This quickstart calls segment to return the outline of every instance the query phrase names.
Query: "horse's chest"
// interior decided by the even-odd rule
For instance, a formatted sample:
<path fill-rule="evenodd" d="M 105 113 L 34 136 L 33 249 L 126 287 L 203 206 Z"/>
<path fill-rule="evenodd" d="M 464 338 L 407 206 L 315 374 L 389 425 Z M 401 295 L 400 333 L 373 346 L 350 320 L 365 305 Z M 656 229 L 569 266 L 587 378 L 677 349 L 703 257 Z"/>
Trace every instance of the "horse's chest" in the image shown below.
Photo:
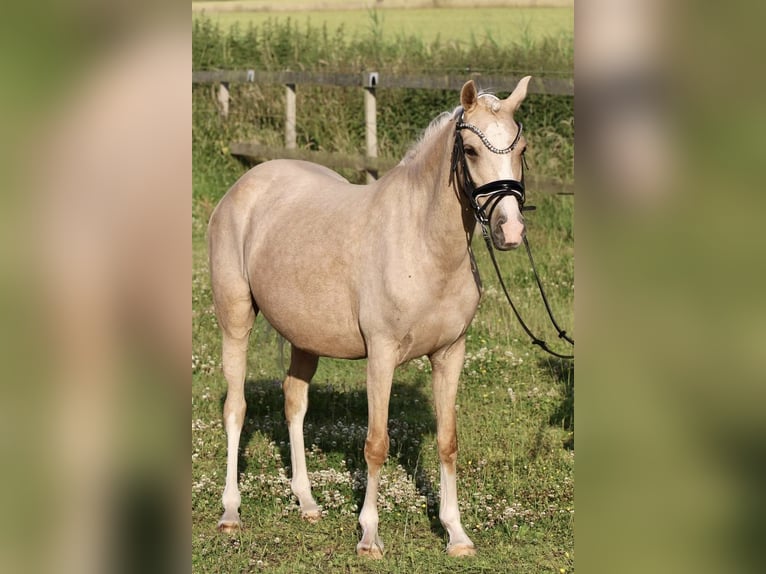
<path fill-rule="evenodd" d="M 403 359 L 428 354 L 444 346 L 452 343 L 465 333 L 475 314 L 479 300 L 479 289 L 473 280 L 456 280 L 437 289 L 421 291 L 418 297 L 411 300 L 409 305 L 406 305 L 398 319 L 400 331 Z"/>

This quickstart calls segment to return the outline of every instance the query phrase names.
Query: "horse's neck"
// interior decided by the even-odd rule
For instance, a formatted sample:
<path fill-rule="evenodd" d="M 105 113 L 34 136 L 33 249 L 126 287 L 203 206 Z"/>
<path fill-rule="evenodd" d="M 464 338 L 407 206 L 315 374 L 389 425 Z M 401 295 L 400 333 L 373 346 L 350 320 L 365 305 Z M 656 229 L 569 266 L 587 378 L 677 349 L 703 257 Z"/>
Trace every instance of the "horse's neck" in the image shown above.
<path fill-rule="evenodd" d="M 401 216 L 407 218 L 410 229 L 417 229 L 429 250 L 449 268 L 454 268 L 461 264 L 468 255 L 468 246 L 473 232 L 474 222 L 472 215 L 466 209 L 457 192 L 450 183 L 450 163 L 453 141 L 450 136 L 454 127 L 454 122 L 448 122 L 440 131 L 432 136 L 429 141 L 421 143 L 422 147 L 411 161 L 405 165 L 398 175 L 401 180 L 392 183 L 391 187 L 393 194 L 398 196 L 397 200 Z"/>

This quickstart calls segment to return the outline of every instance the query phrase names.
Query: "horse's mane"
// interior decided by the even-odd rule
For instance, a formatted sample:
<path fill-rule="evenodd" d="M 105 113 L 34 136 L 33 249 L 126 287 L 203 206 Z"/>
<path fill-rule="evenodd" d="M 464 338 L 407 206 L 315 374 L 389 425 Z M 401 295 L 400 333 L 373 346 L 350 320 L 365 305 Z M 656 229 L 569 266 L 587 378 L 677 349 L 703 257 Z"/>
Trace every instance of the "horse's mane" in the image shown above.
<path fill-rule="evenodd" d="M 450 121 L 453 117 L 457 116 L 463 107 L 459 106 L 452 111 L 444 111 L 433 119 L 423 133 L 416 143 L 411 146 L 400 163 L 400 165 L 406 165 L 411 163 L 418 155 L 422 149 L 434 136 L 438 132 L 443 128 L 446 123 Z"/>
<path fill-rule="evenodd" d="M 428 143 L 444 126 L 448 122 L 453 118 L 457 117 L 462 110 L 462 106 L 457 106 L 453 111 L 445 111 L 434 118 L 426 128 L 421 136 L 409 149 L 400 163 L 400 165 L 408 165 L 417 157 L 419 153 Z M 487 91 L 481 91 L 478 97 L 486 97 L 492 102 L 488 105 L 493 112 L 499 109 L 499 100 L 494 93 Z"/>

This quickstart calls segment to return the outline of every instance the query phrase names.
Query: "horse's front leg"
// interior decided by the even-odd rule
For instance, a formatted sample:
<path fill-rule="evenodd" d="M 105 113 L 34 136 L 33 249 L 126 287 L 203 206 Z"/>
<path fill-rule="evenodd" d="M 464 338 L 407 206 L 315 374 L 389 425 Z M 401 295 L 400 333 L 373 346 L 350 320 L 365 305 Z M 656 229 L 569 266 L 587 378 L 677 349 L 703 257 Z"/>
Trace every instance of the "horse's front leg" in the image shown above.
<path fill-rule="evenodd" d="M 447 552 L 450 556 L 466 556 L 476 554 L 474 545 L 462 527 L 458 505 L 456 481 L 457 436 L 456 427 L 456 396 L 459 377 L 463 365 L 465 350 L 465 340 L 462 336 L 457 342 L 441 349 L 429 356 L 432 366 L 432 376 L 435 408 L 437 420 L 437 439 L 440 462 L 440 505 L 439 518 L 449 536 Z"/>
<path fill-rule="evenodd" d="M 367 371 L 368 429 L 364 452 L 368 468 L 368 481 L 362 510 L 359 517 L 359 522 L 363 532 L 362 537 L 357 546 L 357 555 L 382 559 L 384 546 L 378 534 L 379 517 L 377 507 L 377 500 L 381 468 L 388 456 L 389 440 L 387 427 L 389 404 L 393 374 L 396 364 L 395 351 L 387 346 L 374 347 L 369 345 Z"/>

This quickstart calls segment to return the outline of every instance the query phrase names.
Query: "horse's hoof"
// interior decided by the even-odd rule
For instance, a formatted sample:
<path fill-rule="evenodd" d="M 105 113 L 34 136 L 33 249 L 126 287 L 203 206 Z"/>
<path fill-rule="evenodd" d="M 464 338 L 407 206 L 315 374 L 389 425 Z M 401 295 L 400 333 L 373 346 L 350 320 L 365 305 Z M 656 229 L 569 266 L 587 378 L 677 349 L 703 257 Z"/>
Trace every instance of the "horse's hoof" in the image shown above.
<path fill-rule="evenodd" d="M 448 556 L 453 557 L 476 556 L 476 550 L 473 545 L 461 544 L 456 544 L 447 548 L 447 552 Z"/>
<path fill-rule="evenodd" d="M 312 524 L 319 522 L 322 516 L 320 508 L 315 508 L 317 509 L 313 509 L 302 511 L 301 514 L 301 518 Z"/>
<path fill-rule="evenodd" d="M 230 534 L 239 531 L 241 528 L 241 522 L 237 519 L 235 520 L 223 519 L 219 521 L 217 526 L 217 530 L 222 533 L 228 533 Z"/>
<path fill-rule="evenodd" d="M 376 544 L 369 546 L 363 546 L 361 543 L 357 545 L 356 551 L 358 556 L 377 560 L 383 558 L 383 551 L 381 547 Z"/>

